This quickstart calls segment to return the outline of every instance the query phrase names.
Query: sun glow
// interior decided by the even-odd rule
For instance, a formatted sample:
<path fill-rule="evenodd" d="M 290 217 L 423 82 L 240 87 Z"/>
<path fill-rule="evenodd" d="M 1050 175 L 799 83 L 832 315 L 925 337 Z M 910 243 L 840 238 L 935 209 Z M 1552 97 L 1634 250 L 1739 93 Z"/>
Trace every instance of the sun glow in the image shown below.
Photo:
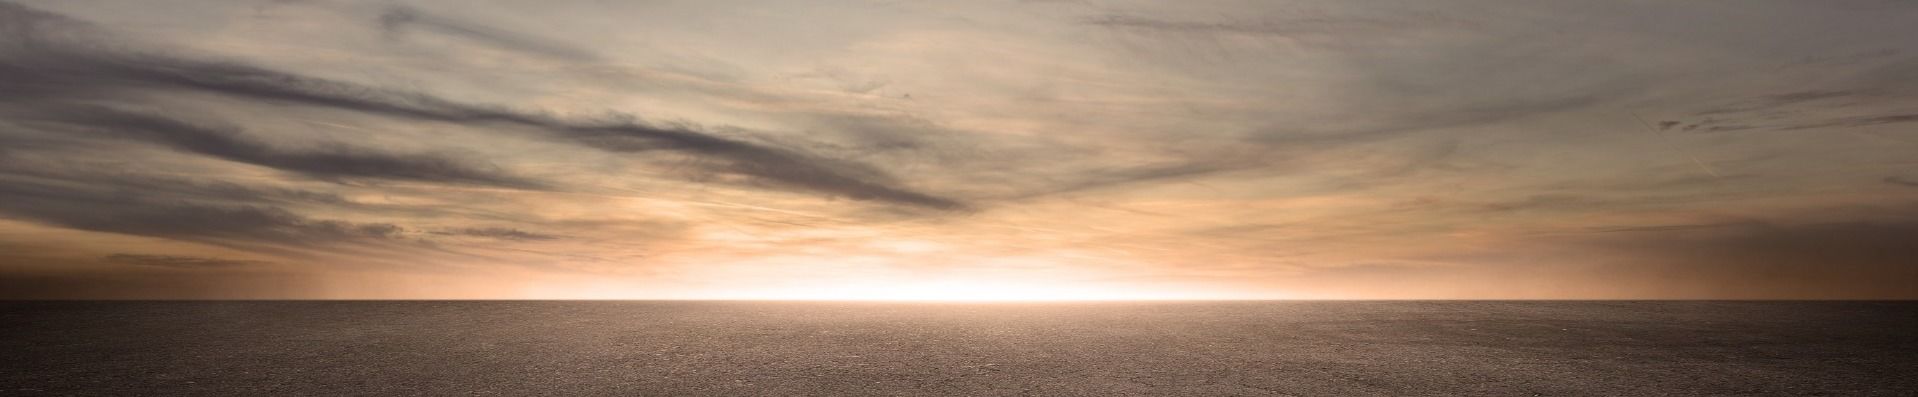
<path fill-rule="evenodd" d="M 869 256 L 845 255 L 838 260 L 813 262 L 800 258 L 782 261 L 775 267 L 757 263 L 724 263 L 694 267 L 672 279 L 585 277 L 556 278 L 526 284 L 521 295 L 529 299 L 827 301 L 1009 302 L 1046 301 L 1094 301 L 1284 299 L 1293 297 L 1273 295 L 1273 291 L 1242 285 L 1221 285 L 1217 283 L 1173 282 L 1073 267 L 1065 261 L 1022 261 L 1000 258 L 976 260 L 991 267 L 969 271 L 906 271 L 890 266 L 890 262 Z"/>
<path fill-rule="evenodd" d="M 776 300 L 875 301 L 944 301 L 967 302 L 1017 301 L 1064 301 L 1209 299 L 1198 294 L 1151 291 L 1115 286 L 1060 284 L 1045 285 L 967 280 L 941 280 L 937 281 L 897 282 L 859 282 L 763 289 L 714 297 L 725 299 Z"/>

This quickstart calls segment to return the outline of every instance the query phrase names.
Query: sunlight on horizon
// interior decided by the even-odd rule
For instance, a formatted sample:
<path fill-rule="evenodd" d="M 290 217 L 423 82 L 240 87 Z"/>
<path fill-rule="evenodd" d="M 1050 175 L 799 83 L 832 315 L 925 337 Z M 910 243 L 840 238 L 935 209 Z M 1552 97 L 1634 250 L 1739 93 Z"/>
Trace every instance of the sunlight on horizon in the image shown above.
<path fill-rule="evenodd" d="M 766 287 L 665 294 L 643 288 L 615 285 L 576 285 L 528 290 L 526 296 L 536 299 L 619 300 L 638 299 L 695 300 L 810 301 L 991 302 L 1106 301 L 1187 300 L 1293 299 L 1289 296 L 1249 295 L 1220 290 L 1203 292 L 1191 289 L 1145 288 L 1134 286 L 1063 282 L 1047 283 L 1028 283 L 974 280 L 901 281 L 893 280 L 856 281 L 808 283 Z"/>

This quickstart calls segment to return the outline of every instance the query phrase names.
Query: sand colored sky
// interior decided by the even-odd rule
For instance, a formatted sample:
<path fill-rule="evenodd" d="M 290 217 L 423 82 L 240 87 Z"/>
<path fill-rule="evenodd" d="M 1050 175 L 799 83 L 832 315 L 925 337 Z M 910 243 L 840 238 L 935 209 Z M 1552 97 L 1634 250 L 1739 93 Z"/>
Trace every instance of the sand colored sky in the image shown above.
<path fill-rule="evenodd" d="M 1597 2 L 1091 1 L 658 1 L 59 1 L 0 1 L 0 298 L 190 298 L 1037 299 L 1918 298 L 1918 39 L 1918 3 L 1892 1 Z"/>

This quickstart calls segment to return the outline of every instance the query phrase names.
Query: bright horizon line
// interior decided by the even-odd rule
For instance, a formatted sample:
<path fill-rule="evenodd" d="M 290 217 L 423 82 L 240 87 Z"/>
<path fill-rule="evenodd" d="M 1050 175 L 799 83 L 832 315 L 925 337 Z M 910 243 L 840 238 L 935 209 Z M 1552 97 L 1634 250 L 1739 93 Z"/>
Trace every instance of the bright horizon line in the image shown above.
<path fill-rule="evenodd" d="M 180 298 L 154 299 L 126 298 L 92 298 L 88 299 L 0 299 L 0 302 L 460 302 L 464 301 L 489 302 L 783 302 L 810 303 L 943 303 L 948 304 L 991 303 L 1126 303 L 1149 302 L 1175 303 L 1180 302 L 1419 302 L 1442 301 L 1467 302 L 1749 302 L 1914 302 L 1917 298 L 1887 299 L 1811 298 L 1781 299 L 1751 298 L 1416 298 L 1263 298 L 1119 299 L 989 299 L 963 300 L 903 299 L 756 299 L 742 298 L 720 299 L 666 298 L 632 299 L 600 298 L 464 298 L 450 299 L 428 298 L 391 298 L 369 299 L 364 298 L 212 299 Z"/>

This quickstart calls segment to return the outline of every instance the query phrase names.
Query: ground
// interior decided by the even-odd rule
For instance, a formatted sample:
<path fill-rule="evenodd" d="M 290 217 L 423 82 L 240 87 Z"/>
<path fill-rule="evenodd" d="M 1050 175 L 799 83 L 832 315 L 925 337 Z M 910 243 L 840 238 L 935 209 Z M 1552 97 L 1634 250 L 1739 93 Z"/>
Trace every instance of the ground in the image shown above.
<path fill-rule="evenodd" d="M 1918 395 L 1918 302 L 1478 302 L 1460 301 L 1052 303 L 870 303 L 605 301 L 529 302 L 505 301 L 351 302 L 0 302 L 0 395 L 718 395 L 741 396 L 976 395 L 1328 395 Z"/>

